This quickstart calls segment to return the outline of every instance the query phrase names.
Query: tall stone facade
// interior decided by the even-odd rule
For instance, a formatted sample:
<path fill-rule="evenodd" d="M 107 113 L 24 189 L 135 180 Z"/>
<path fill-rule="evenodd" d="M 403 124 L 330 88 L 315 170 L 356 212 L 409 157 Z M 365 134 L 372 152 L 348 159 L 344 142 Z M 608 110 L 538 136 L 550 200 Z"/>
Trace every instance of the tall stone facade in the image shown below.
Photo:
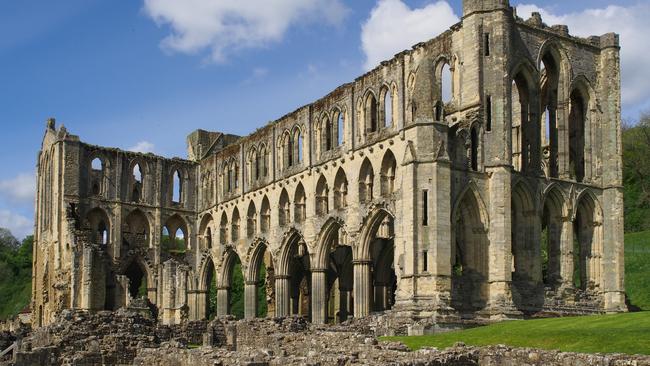
<path fill-rule="evenodd" d="M 137 298 L 146 297 L 162 322 L 169 324 L 231 312 L 233 269 L 241 267 L 244 279 L 245 317 L 256 317 L 258 305 L 266 302 L 269 316 L 306 315 L 315 323 L 336 322 L 380 311 L 439 322 L 517 318 L 535 314 L 624 312 L 623 213 L 621 160 L 619 39 L 615 34 L 582 38 L 570 36 L 566 25 L 546 26 L 538 13 L 526 20 L 517 17 L 507 0 L 464 0 L 462 20 L 437 38 L 418 44 L 330 94 L 242 137 L 198 130 L 188 137 L 188 159 L 172 159 L 86 144 L 49 120 L 38 161 L 38 182 L 33 289 L 34 325 L 48 324 L 61 309 L 111 310 L 130 304 Z M 216 305 L 209 302 L 211 290 L 216 292 Z"/>

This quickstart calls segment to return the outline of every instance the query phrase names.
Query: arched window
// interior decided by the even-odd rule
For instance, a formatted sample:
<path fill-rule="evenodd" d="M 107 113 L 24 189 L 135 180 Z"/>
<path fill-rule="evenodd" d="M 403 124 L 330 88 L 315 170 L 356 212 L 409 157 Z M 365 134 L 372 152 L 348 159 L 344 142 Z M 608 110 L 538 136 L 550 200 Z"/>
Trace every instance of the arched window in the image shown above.
<path fill-rule="evenodd" d="M 322 174 L 317 183 L 316 190 L 316 211 L 318 215 L 325 215 L 329 212 L 328 201 L 329 189 L 325 178 Z"/>
<path fill-rule="evenodd" d="M 161 247 L 163 252 L 171 254 L 183 254 L 188 248 L 187 226 L 184 220 L 178 215 L 172 215 L 166 222 L 162 229 Z"/>
<path fill-rule="evenodd" d="M 295 145 L 294 147 L 296 159 L 295 164 L 299 164 L 303 162 L 303 137 L 302 132 L 300 128 L 296 127 L 294 131 L 293 138 L 293 139 Z"/>
<path fill-rule="evenodd" d="M 452 101 L 453 95 L 453 86 L 452 81 L 453 81 L 451 69 L 449 64 L 445 64 L 442 68 L 441 77 L 440 75 L 441 85 L 441 98 L 443 103 L 446 104 Z"/>
<path fill-rule="evenodd" d="M 92 169 L 96 171 L 102 171 L 103 169 L 103 163 L 101 159 L 96 157 L 92 160 L 91 165 Z"/>
<path fill-rule="evenodd" d="M 345 141 L 344 135 L 345 131 L 344 122 L 344 115 L 342 111 L 337 111 L 336 115 L 337 117 L 337 145 L 340 146 L 344 144 L 344 139 Z"/>
<path fill-rule="evenodd" d="M 303 186 L 300 182 L 296 189 L 294 200 L 294 218 L 295 222 L 302 223 L 306 218 L 306 196 L 305 191 Z"/>
<path fill-rule="evenodd" d="M 383 100 L 382 101 L 383 109 L 382 114 L 383 112 L 383 119 L 382 123 L 384 128 L 392 126 L 393 122 L 393 98 L 392 91 L 388 88 L 385 87 L 382 91 Z"/>
<path fill-rule="evenodd" d="M 229 191 L 230 193 L 230 171 L 227 162 L 224 162 L 224 163 L 222 171 L 222 190 L 224 197 Z"/>
<path fill-rule="evenodd" d="M 259 157 L 257 152 L 254 147 L 250 149 L 248 156 L 248 184 L 253 185 L 259 176 Z"/>
<path fill-rule="evenodd" d="M 248 208 L 247 215 L 247 237 L 249 238 L 253 238 L 257 232 L 257 212 L 254 203 L 251 201 Z"/>
<path fill-rule="evenodd" d="M 140 202 L 142 193 L 143 181 L 143 177 L 141 168 L 139 164 L 135 164 L 132 171 L 132 183 L 133 181 L 132 188 L 132 202 Z"/>
<path fill-rule="evenodd" d="M 212 233 L 210 228 L 209 227 L 206 229 L 205 240 L 207 249 L 211 249 L 212 247 Z"/>
<path fill-rule="evenodd" d="M 558 92 L 560 80 L 560 72 L 559 55 L 554 51 L 548 51 L 542 58 L 540 67 L 541 79 L 541 84 L 540 88 L 543 114 L 542 119 L 542 145 L 544 156 L 547 160 L 549 177 L 558 177 L 558 139 L 557 118 Z"/>
<path fill-rule="evenodd" d="M 279 225 L 284 226 L 288 224 L 290 219 L 290 206 L 289 197 L 286 189 L 283 189 L 281 193 L 278 207 Z"/>
<path fill-rule="evenodd" d="M 287 169 L 293 165 L 293 158 L 294 154 L 293 149 L 292 137 L 289 132 L 285 132 L 283 136 L 282 143 L 282 157 L 283 155 L 282 165 L 283 169 Z"/>
<path fill-rule="evenodd" d="M 368 92 L 365 100 L 364 107 L 365 124 L 366 128 L 366 132 L 375 132 L 378 130 L 378 126 L 377 119 L 378 119 L 377 112 L 377 102 L 375 97 L 372 92 Z"/>
<path fill-rule="evenodd" d="M 532 167 L 535 151 L 541 152 L 541 145 L 536 149 L 534 147 L 539 140 L 540 131 L 535 127 L 533 112 L 532 86 L 530 80 L 530 73 L 524 69 L 516 74 L 513 79 L 511 91 L 512 96 L 511 105 L 511 123 L 512 135 L 511 139 L 512 147 L 512 162 L 513 166 L 516 171 L 524 171 Z"/>
<path fill-rule="evenodd" d="M 227 217 L 225 211 L 222 215 L 220 223 L 220 243 L 224 246 L 227 242 L 228 222 Z"/>
<path fill-rule="evenodd" d="M 90 186 L 91 194 L 96 196 L 102 194 L 102 189 L 104 178 L 104 164 L 100 158 L 97 157 L 92 160 L 91 164 L 90 177 Z"/>
<path fill-rule="evenodd" d="M 369 160 L 366 158 L 363 162 L 361 166 L 359 177 L 359 198 L 360 202 L 364 203 L 368 203 L 372 201 L 373 195 L 373 186 L 374 174 L 372 166 Z"/>
<path fill-rule="evenodd" d="M 180 203 L 181 199 L 182 189 L 182 185 L 179 172 L 177 169 L 173 174 L 172 185 L 172 202 L 175 203 Z"/>
<path fill-rule="evenodd" d="M 335 178 L 334 187 L 334 201 L 335 209 L 342 209 L 347 207 L 347 203 L 348 183 L 346 175 L 343 168 L 339 168 Z"/>
<path fill-rule="evenodd" d="M 571 177 L 577 181 L 582 182 L 585 176 L 585 128 L 587 112 L 587 99 L 580 90 L 576 89 L 571 92 L 569 122 L 569 166 Z"/>
<path fill-rule="evenodd" d="M 328 151 L 332 149 L 332 126 L 331 122 L 329 118 L 326 118 L 324 124 L 324 131 L 323 129 L 324 136 L 324 151 Z"/>
<path fill-rule="evenodd" d="M 265 144 L 262 144 L 259 149 L 259 159 L 258 159 L 260 163 L 260 172 L 261 176 L 265 178 L 268 177 L 268 158 L 267 149 Z"/>
<path fill-rule="evenodd" d="M 381 172 L 381 192 L 382 196 L 388 196 L 394 192 L 394 185 L 396 169 L 397 165 L 396 160 L 392 152 L 389 149 L 385 154 L 382 161 Z"/>
<path fill-rule="evenodd" d="M 265 196 L 262 202 L 261 211 L 261 232 L 266 233 L 270 231 L 271 213 L 271 211 L 269 201 L 267 197 Z"/>
<path fill-rule="evenodd" d="M 231 166 L 233 171 L 232 174 L 233 182 L 232 187 L 233 185 L 233 190 L 239 188 L 239 165 L 238 163 L 233 161 Z"/>
<path fill-rule="evenodd" d="M 239 238 L 240 226 L 240 217 L 239 212 L 237 208 L 235 208 L 233 212 L 232 218 L 231 231 L 231 242 L 235 242 L 240 239 Z"/>

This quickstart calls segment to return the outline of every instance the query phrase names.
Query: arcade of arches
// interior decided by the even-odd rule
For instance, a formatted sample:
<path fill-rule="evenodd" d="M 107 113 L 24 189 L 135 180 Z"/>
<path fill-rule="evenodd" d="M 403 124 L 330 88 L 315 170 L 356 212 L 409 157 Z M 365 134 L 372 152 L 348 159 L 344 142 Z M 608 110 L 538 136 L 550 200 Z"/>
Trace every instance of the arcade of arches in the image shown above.
<path fill-rule="evenodd" d="M 341 323 L 377 312 L 406 319 L 439 322 L 479 321 L 553 314 L 624 312 L 623 215 L 621 156 L 619 39 L 615 34 L 575 39 L 560 26 L 547 27 L 537 13 L 525 21 L 514 15 L 507 0 L 464 0 L 462 23 L 430 41 L 419 43 L 337 90 L 244 136 L 197 129 L 189 135 L 187 160 L 90 145 L 49 119 L 38 161 L 32 307 L 38 310 L 34 324 L 48 324 L 64 309 L 113 310 L 126 306 L 151 308 L 165 325 L 228 315 L 244 318 L 302 316 L 316 323 Z"/>

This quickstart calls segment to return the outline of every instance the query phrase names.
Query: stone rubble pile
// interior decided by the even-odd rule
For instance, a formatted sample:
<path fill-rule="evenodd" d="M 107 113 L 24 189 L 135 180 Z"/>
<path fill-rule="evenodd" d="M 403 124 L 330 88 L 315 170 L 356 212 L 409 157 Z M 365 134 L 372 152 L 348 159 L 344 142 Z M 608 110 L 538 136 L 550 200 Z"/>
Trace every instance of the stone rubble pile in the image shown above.
<path fill-rule="evenodd" d="M 13 362 L 0 362 L 0 365 L 63 365 L 78 366 L 101 365 L 174 366 L 222 365 L 271 366 L 310 365 L 389 365 L 412 366 L 498 366 L 584 366 L 650 366 L 650 356 L 584 354 L 511 348 L 503 346 L 483 347 L 469 347 L 460 343 L 446 350 L 427 348 L 412 352 L 400 342 L 381 342 L 374 336 L 376 320 L 354 321 L 333 326 L 314 325 L 299 317 L 241 320 L 222 318 L 209 322 L 193 322 L 175 326 L 161 326 L 139 313 L 119 311 L 114 313 L 106 312 L 91 314 L 84 312 L 64 312 L 57 322 L 49 326 L 38 329 L 22 340 L 21 350 Z"/>

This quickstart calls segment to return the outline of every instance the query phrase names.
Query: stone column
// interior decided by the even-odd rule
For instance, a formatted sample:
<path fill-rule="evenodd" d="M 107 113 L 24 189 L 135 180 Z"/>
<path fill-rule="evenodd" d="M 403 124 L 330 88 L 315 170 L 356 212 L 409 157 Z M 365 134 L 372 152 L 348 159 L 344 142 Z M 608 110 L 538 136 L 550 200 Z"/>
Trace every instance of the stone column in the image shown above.
<path fill-rule="evenodd" d="M 221 287 L 217 288 L 217 316 L 223 316 L 228 315 L 229 311 L 229 292 L 230 288 L 226 286 L 227 287 Z"/>
<path fill-rule="evenodd" d="M 276 317 L 285 317 L 290 315 L 290 277 L 286 275 L 278 275 L 275 277 L 276 299 Z"/>
<path fill-rule="evenodd" d="M 489 296 L 487 300 L 487 309 L 491 318 L 497 318 L 514 316 L 514 306 L 512 302 L 511 285 L 512 255 L 512 236 L 511 178 L 510 167 L 502 166 L 486 169 L 487 173 L 491 173 L 488 208 L 490 221 L 487 235 L 489 236 L 488 257 L 487 261 L 488 269 L 488 280 Z M 483 225 L 488 225 L 487 221 Z"/>
<path fill-rule="evenodd" d="M 373 263 L 369 260 L 358 260 L 353 262 L 354 268 L 354 317 L 357 318 L 364 317 L 370 314 L 372 301 L 371 296 L 371 283 L 370 268 Z"/>
<path fill-rule="evenodd" d="M 312 305 L 312 322 L 316 324 L 323 324 L 326 322 L 327 314 L 326 316 L 327 308 L 327 286 L 326 273 L 325 269 L 313 269 L 311 273 L 312 299 L 311 297 Z"/>
<path fill-rule="evenodd" d="M 561 233 L 560 256 L 561 256 L 560 265 L 561 288 L 566 289 L 573 288 L 573 273 L 574 271 L 573 254 L 574 234 L 573 223 L 570 216 L 567 217 L 562 217 L 563 223 Z"/>
<path fill-rule="evenodd" d="M 246 281 L 245 285 L 244 302 L 245 300 L 244 315 L 246 319 L 251 319 L 256 317 L 257 305 L 257 287 L 255 281 Z"/>
<path fill-rule="evenodd" d="M 194 314 L 189 316 L 191 320 L 199 320 L 207 318 L 207 291 L 196 290 L 192 297 L 194 298 L 193 302 L 194 302 L 190 308 L 194 309 Z"/>
<path fill-rule="evenodd" d="M 82 271 L 82 281 L 81 292 L 82 290 L 81 299 L 81 309 L 92 309 L 92 283 L 93 261 L 93 250 L 90 248 L 83 247 Z"/>

